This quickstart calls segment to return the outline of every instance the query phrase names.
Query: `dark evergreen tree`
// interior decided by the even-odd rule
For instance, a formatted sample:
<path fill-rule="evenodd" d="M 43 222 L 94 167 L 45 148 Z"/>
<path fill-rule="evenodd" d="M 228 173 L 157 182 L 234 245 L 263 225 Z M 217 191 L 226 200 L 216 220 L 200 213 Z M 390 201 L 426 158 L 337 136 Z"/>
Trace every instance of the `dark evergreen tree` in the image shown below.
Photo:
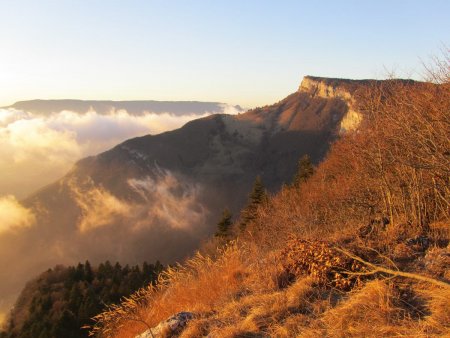
<path fill-rule="evenodd" d="M 110 262 L 101 263 L 98 268 L 93 268 L 87 260 L 84 264 L 79 264 L 75 267 L 57 267 L 48 270 L 28 286 L 33 292 L 24 289 L 24 293 L 30 295 L 29 301 L 23 302 L 22 309 L 17 309 L 17 316 L 13 310 L 8 323 L 6 332 L 0 332 L 0 338 L 51 338 L 55 337 L 74 338 L 88 337 L 88 331 L 80 327 L 92 324 L 91 318 L 101 312 L 105 306 L 114 302 L 119 302 L 122 297 L 127 296 L 142 287 L 155 282 L 163 267 L 158 261 L 154 264 L 144 263 L 142 269 L 138 266 L 126 266 L 122 268 L 118 263 L 113 266 Z M 28 313 L 24 317 L 23 313 Z"/>
<path fill-rule="evenodd" d="M 43 337 L 78 337 L 77 333 L 78 329 L 78 321 L 72 312 L 66 309 L 64 310 L 59 318 L 53 326 L 51 330 L 52 334 Z"/>
<path fill-rule="evenodd" d="M 85 273 L 84 269 L 84 265 L 81 263 L 79 263 L 76 268 L 75 273 L 75 280 L 78 281 L 83 280 L 84 278 Z"/>
<path fill-rule="evenodd" d="M 253 185 L 252 191 L 249 195 L 248 203 L 241 213 L 241 217 L 239 225 L 241 230 L 245 229 L 246 226 L 253 221 L 256 217 L 256 213 L 259 206 L 267 202 L 268 197 L 267 192 L 261 180 L 260 176 L 257 176 Z"/>
<path fill-rule="evenodd" d="M 298 166 L 297 171 L 294 176 L 292 184 L 294 187 L 298 187 L 303 183 L 307 181 L 314 173 L 314 168 L 310 159 L 309 155 L 305 154 L 307 155 L 302 156 L 298 162 Z"/>
<path fill-rule="evenodd" d="M 217 237 L 226 238 L 230 236 L 230 232 L 232 223 L 232 215 L 228 208 L 227 208 L 223 211 L 221 220 L 218 222 L 217 226 L 217 230 L 215 236 Z"/>
<path fill-rule="evenodd" d="M 84 274 L 85 280 L 89 282 L 89 283 L 92 282 L 93 278 L 93 273 L 92 268 L 89 261 L 87 259 L 84 266 Z"/>

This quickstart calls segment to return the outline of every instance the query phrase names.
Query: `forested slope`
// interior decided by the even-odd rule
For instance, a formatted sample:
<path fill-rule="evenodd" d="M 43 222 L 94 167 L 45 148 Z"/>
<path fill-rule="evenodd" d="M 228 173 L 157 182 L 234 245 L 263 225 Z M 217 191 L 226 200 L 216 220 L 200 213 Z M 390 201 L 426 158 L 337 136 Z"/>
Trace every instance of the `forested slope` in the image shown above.
<path fill-rule="evenodd" d="M 99 313 L 108 305 L 119 302 L 123 297 L 128 296 L 140 288 L 154 282 L 163 268 L 160 263 L 152 264 L 145 263 L 141 266 L 122 266 L 118 263 L 113 265 L 108 261 L 94 267 L 87 261 L 76 266 L 58 266 L 43 273 L 38 277 L 27 283 L 10 315 L 6 332 L 0 333 L 0 337 L 11 338 L 43 338 L 54 337 L 75 338 L 88 336 L 88 330 L 81 328 L 92 323 L 91 318 Z"/>

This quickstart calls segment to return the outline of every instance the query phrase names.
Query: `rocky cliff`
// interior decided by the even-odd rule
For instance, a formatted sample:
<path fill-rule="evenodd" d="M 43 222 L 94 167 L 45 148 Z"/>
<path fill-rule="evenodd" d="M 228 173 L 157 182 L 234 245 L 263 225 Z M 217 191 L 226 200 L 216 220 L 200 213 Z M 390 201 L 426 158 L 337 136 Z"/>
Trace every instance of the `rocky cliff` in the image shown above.
<path fill-rule="evenodd" d="M 355 109 L 355 99 L 354 95 L 356 90 L 369 85 L 375 81 L 371 80 L 355 80 L 339 79 L 305 76 L 300 85 L 298 91 L 300 92 L 307 93 L 312 97 L 318 97 L 326 99 L 339 99 L 344 101 L 348 107 L 348 110 L 340 122 L 340 132 L 355 130 L 362 120 L 362 114 Z"/>

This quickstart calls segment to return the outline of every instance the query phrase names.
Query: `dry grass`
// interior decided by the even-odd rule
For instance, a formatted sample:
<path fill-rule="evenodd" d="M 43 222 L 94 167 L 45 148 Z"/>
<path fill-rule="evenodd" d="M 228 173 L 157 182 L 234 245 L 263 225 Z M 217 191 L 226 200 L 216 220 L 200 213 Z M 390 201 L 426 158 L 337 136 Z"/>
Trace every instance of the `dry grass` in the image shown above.
<path fill-rule="evenodd" d="M 135 309 L 127 314 L 127 302 L 111 311 L 116 316 L 113 321 L 100 323 L 104 327 L 103 336 L 131 338 L 178 312 L 189 311 L 196 313 L 196 318 L 190 321 L 180 337 L 191 338 L 204 336 L 217 337 L 317 337 L 321 336 L 336 337 L 391 337 L 395 336 L 418 337 L 441 336 L 450 331 L 450 291 L 421 281 L 412 280 L 406 285 L 402 279 L 377 278 L 347 285 L 343 289 L 351 292 L 341 291 L 335 288 L 337 284 L 326 282 L 326 278 L 334 276 L 329 269 L 338 266 L 336 258 L 340 257 L 344 267 L 351 269 L 354 262 L 346 260 L 322 241 L 306 241 L 291 239 L 294 243 L 287 242 L 284 247 L 269 253 L 248 242 L 233 242 L 212 259 L 199 254 L 184 264 L 169 270 L 161 276 L 159 287 L 144 289 L 134 301 Z M 424 255 L 434 262 L 428 275 L 432 275 L 448 268 L 445 263 L 431 258 L 444 256 L 447 249 L 432 247 Z M 286 274 L 286 266 L 290 261 L 298 270 L 294 279 Z M 306 268 L 294 263 L 298 261 L 307 263 Z M 317 271 L 326 272 L 317 276 Z M 290 258 L 285 257 L 290 251 Z"/>
<path fill-rule="evenodd" d="M 310 278 L 304 278 L 283 290 L 245 296 L 239 300 L 231 301 L 223 307 L 217 308 L 215 313 L 209 317 L 195 320 L 191 322 L 181 336 L 183 338 L 191 338 L 209 335 L 213 337 L 372 337 L 441 337 L 450 331 L 450 320 L 449 316 L 450 298 L 449 292 L 417 284 L 412 286 L 421 292 L 419 300 L 424 302 L 422 312 L 412 315 L 413 307 L 402 299 L 402 290 L 398 289 L 394 283 L 384 280 L 376 280 L 369 282 L 363 287 L 344 295 L 317 288 Z"/>
<path fill-rule="evenodd" d="M 251 292 L 247 295 L 240 298 L 231 300 L 221 308 L 217 308 L 215 313 L 206 320 L 204 319 L 195 320 L 188 325 L 188 327 L 181 337 L 185 338 L 190 337 L 198 337 L 199 332 L 207 333 L 214 337 L 241 337 L 266 336 L 275 334 L 277 331 L 281 332 L 286 329 L 278 324 L 286 320 L 290 321 L 292 326 L 292 317 L 301 318 L 314 311 L 312 304 L 314 303 L 313 299 L 318 297 L 317 289 L 313 288 L 312 279 L 306 278 L 296 282 L 288 288 L 281 290 L 267 290 L 263 293 Z"/>
<path fill-rule="evenodd" d="M 438 335 L 446 332 L 450 334 L 450 290 L 443 290 L 439 288 L 421 285 L 417 287 L 417 292 L 426 302 L 427 308 L 429 312 L 424 315 L 424 320 L 421 324 L 421 330 L 431 334 Z"/>
<path fill-rule="evenodd" d="M 393 337 L 397 336 L 408 337 L 440 337 L 449 332 L 450 319 L 449 315 L 450 301 L 448 290 L 429 288 L 417 284 L 413 286 L 422 292 L 424 297 L 418 300 L 426 300 L 422 310 L 414 314 L 410 311 L 415 308 L 403 299 L 401 292 L 393 283 L 381 280 L 376 280 L 368 283 L 361 289 L 351 293 L 337 306 L 327 311 L 317 320 L 310 325 L 299 337 L 325 336 L 330 337 Z"/>
<path fill-rule="evenodd" d="M 148 328 L 154 326 L 176 312 L 187 311 L 198 313 L 207 313 L 242 290 L 245 277 L 248 273 L 248 269 L 246 265 L 246 250 L 233 243 L 222 249 L 218 259 L 214 260 L 199 253 L 184 264 L 168 269 L 160 275 L 157 287 L 150 286 L 140 291 L 133 297 L 97 317 L 97 324 L 92 332 L 105 337 L 133 337 Z"/>
<path fill-rule="evenodd" d="M 384 282 L 376 280 L 369 283 L 361 289 L 352 294 L 344 301 L 336 307 L 328 311 L 319 319 L 318 324 L 323 327 L 320 330 L 323 335 L 335 337 L 350 337 L 375 336 L 380 337 L 392 336 L 398 333 L 397 319 L 400 317 L 401 310 L 395 307 L 393 299 L 396 297 L 392 288 Z"/>
<path fill-rule="evenodd" d="M 401 279 L 377 278 L 370 281 L 363 280 L 348 292 L 336 290 L 331 283 L 323 283 L 313 272 L 317 269 L 305 269 L 293 279 L 286 275 L 285 259 L 281 259 L 281 250 L 268 253 L 246 243 L 233 243 L 221 251 L 215 260 L 199 254 L 184 265 L 168 270 L 160 279 L 160 286 L 143 290 L 133 303 L 136 307 L 131 311 L 140 322 L 127 315 L 127 302 L 112 310 L 116 322 L 103 322 L 103 336 L 131 338 L 175 313 L 182 311 L 190 311 L 196 313 L 196 318 L 190 321 L 180 337 L 189 338 L 206 336 L 215 337 L 365 337 L 439 337 L 450 331 L 450 292 L 448 288 L 442 288 L 425 282 Z M 446 249 L 431 247 L 423 257 L 441 257 Z M 434 264 L 430 270 L 440 273 L 449 267 L 440 261 L 433 260 Z M 300 261 L 309 258 L 302 250 L 292 250 Z M 321 255 L 322 250 L 317 250 L 317 257 L 325 257 L 324 261 L 319 260 L 311 265 L 318 264 L 326 265 L 328 255 Z M 318 247 L 329 253 L 323 242 L 318 242 Z"/>

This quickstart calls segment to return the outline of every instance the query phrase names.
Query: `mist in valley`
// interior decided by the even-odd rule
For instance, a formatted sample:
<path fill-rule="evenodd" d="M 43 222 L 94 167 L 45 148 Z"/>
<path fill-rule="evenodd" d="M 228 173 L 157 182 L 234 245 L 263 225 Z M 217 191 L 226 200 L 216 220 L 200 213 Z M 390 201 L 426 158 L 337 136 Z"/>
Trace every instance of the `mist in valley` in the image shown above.
<path fill-rule="evenodd" d="M 237 114 L 241 108 L 224 104 L 180 103 L 170 105 L 175 112 L 159 112 L 115 110 L 62 111 L 54 112 L 25 105 L 29 111 L 9 107 L 0 109 L 0 206 L 0 265 L 10 267 L 0 273 L 0 313 L 4 314 L 11 306 L 25 282 L 37 274 L 58 264 L 74 264 L 88 260 L 95 264 L 107 260 L 133 264 L 159 259 L 165 263 L 183 259 L 186 254 L 192 252 L 201 240 L 211 232 L 204 226 L 211 217 L 200 199 L 201 184 L 189 183 L 189 179 L 155 167 L 154 175 L 137 178 L 131 176 L 125 180 L 130 196 L 118 196 L 106 188 L 91 181 L 70 176 L 70 171 L 80 158 L 96 155 L 127 139 L 148 134 L 157 134 L 178 128 L 193 119 L 205 117 L 213 113 L 226 113 Z M 57 187 L 56 191 L 66 190 L 63 198 L 48 196 L 47 205 L 31 202 L 35 193 L 47 185 Z M 56 213 L 56 218 L 48 219 L 48 213 Z"/>
<path fill-rule="evenodd" d="M 11 199 L 11 195 L 20 200 L 40 188 L 62 177 L 73 165 L 78 160 L 87 156 L 95 155 L 112 147 L 127 139 L 148 134 L 157 134 L 180 127 L 192 119 L 204 117 L 214 113 L 236 114 L 241 111 L 241 107 L 224 104 L 187 102 L 165 102 L 149 101 L 148 105 L 125 102 L 92 105 L 89 101 L 85 104 L 81 101 L 76 104 L 62 100 L 45 105 L 46 101 L 27 101 L 5 108 L 0 108 L 0 179 L 0 199 L 5 196 Z M 129 106 L 130 111 L 116 108 Z M 145 110 L 155 106 L 156 112 Z M 173 111 L 163 111 L 170 108 Z M 68 107 L 61 110 L 54 110 Z"/>

